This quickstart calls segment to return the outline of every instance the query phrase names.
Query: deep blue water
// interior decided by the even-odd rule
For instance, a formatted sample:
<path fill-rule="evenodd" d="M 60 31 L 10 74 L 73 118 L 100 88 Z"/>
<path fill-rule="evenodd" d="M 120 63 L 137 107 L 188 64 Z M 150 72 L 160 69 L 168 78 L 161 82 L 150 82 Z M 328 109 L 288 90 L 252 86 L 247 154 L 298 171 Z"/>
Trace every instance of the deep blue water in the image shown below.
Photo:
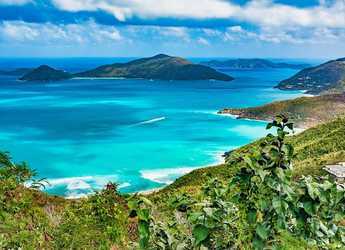
<path fill-rule="evenodd" d="M 223 152 L 247 143 L 266 134 L 265 123 L 256 121 L 237 120 L 227 116 L 216 115 L 216 111 L 225 107 L 241 107 L 254 106 L 274 101 L 300 96 L 301 92 L 284 92 L 273 88 L 279 80 L 285 79 L 297 71 L 289 69 L 264 71 L 241 71 L 225 72 L 237 78 L 231 82 L 207 81 L 173 81 L 77 79 L 52 83 L 25 83 L 18 81 L 14 77 L 0 76 L 0 111 L 1 115 L 0 132 L 1 149 L 9 151 L 16 161 L 25 161 L 39 173 L 39 177 L 47 177 L 51 185 L 46 190 L 51 193 L 75 197 L 100 188 L 109 181 L 119 182 L 122 192 L 130 192 L 155 188 L 169 183 L 179 176 L 197 167 L 213 164 L 219 161 Z M 77 71 L 108 63 L 119 61 L 115 59 L 76 59 L 0 59 L 0 68 L 30 67 L 43 63 L 68 70 Z"/>

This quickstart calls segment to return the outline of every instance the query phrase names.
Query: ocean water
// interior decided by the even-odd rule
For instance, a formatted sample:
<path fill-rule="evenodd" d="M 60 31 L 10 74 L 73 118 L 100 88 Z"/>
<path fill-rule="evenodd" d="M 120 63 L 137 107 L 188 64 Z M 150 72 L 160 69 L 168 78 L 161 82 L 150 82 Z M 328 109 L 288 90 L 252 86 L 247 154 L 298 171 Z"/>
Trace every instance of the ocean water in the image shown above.
<path fill-rule="evenodd" d="M 255 106 L 277 100 L 293 98 L 301 96 L 301 92 L 285 92 L 273 88 L 279 81 L 295 74 L 295 70 L 287 69 L 256 71 L 226 71 L 222 71 L 233 76 L 237 79 L 231 82 L 209 81 L 170 81 L 98 79 L 79 79 L 50 83 L 26 83 L 17 81 L 15 77 L 0 76 L 0 112 L 1 116 L 0 131 L 1 150 L 9 151 L 16 161 L 25 161 L 37 172 L 39 177 L 46 177 L 50 184 L 45 190 L 50 193 L 71 197 L 80 197 L 101 188 L 110 180 L 119 183 L 121 192 L 133 192 L 160 187 L 168 184 L 178 177 L 196 168 L 217 163 L 222 161 L 221 155 L 225 152 L 245 144 L 266 134 L 264 122 L 244 120 L 237 120 L 229 116 L 216 115 L 217 110 L 227 107 L 242 107 Z M 67 70 L 77 71 L 106 63 L 120 61 L 120 59 L 98 59 L 92 62 L 88 59 L 0 59 L 0 69 L 35 66 L 44 63 Z"/>

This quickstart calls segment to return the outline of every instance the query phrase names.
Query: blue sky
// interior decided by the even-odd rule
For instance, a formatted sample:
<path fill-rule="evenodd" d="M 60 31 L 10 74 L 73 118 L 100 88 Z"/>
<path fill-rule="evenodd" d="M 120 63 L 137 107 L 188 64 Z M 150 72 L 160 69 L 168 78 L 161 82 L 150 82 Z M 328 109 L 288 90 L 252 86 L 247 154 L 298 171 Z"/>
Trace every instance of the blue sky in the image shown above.
<path fill-rule="evenodd" d="M 303 58 L 336 58 L 345 56 L 345 0 L 203 0 L 0 0 L 0 57 L 40 57 L 121 56 L 125 57 L 140 56 L 148 56 L 158 53 L 164 53 L 188 57 L 250 57 Z"/>

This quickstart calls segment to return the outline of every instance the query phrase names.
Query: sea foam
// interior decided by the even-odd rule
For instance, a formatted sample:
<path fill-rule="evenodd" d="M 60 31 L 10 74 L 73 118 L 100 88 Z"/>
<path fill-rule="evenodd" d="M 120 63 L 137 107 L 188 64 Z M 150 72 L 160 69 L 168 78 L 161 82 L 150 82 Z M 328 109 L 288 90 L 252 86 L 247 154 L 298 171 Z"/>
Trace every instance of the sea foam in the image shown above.
<path fill-rule="evenodd" d="M 141 170 L 140 172 L 142 177 L 151 181 L 162 184 L 167 184 L 165 185 L 171 184 L 174 180 L 180 176 L 188 173 L 192 171 L 198 167 L 183 167 L 181 168 L 173 168 L 161 169 Z"/>
<path fill-rule="evenodd" d="M 82 176 L 78 177 L 58 178 L 51 178 L 46 181 L 50 184 L 46 188 L 50 190 L 57 188 L 62 188 L 66 189 L 64 195 L 68 198 L 80 198 L 92 194 L 95 190 L 99 190 L 103 188 L 109 181 L 116 182 L 118 181 L 118 175 L 106 175 L 102 176 Z M 125 182 L 119 184 L 118 188 L 120 189 L 125 188 L 131 186 L 130 182 Z"/>

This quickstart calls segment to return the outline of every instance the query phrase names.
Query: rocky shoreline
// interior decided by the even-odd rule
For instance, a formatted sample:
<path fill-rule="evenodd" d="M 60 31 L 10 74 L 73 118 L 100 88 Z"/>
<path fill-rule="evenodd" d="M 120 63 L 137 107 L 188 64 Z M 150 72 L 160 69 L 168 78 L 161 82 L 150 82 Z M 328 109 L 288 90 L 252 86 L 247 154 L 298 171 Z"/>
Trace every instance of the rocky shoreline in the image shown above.
<path fill-rule="evenodd" d="M 321 123 L 329 121 L 339 116 L 345 116 L 345 94 L 333 94 L 331 95 L 327 95 L 308 97 L 305 96 L 290 100 L 279 101 L 256 107 L 242 108 L 226 108 L 217 112 L 219 115 L 230 115 L 237 119 L 246 119 L 266 121 L 270 121 L 278 114 L 283 114 L 290 118 L 290 120 L 295 123 L 295 127 L 303 129 L 309 128 L 317 125 Z"/>

